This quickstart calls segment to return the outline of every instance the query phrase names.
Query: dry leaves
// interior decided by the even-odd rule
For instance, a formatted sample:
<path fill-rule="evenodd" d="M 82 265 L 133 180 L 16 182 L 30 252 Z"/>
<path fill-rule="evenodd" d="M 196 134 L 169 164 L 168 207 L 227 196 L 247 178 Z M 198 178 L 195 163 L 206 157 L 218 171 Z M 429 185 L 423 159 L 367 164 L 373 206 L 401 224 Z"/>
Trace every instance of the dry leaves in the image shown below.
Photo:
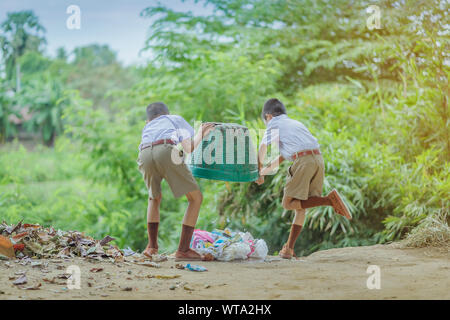
<path fill-rule="evenodd" d="M 96 240 L 78 231 L 64 231 L 52 228 L 45 228 L 39 225 L 25 224 L 21 222 L 12 226 L 8 225 L 4 222 L 0 224 L 0 254 L 5 257 L 24 259 L 28 257 L 39 258 L 60 258 L 83 257 L 99 260 L 108 259 L 112 262 L 118 262 L 123 261 L 124 257 L 123 252 L 116 246 L 108 244 L 115 239 L 109 235 L 100 240 Z"/>

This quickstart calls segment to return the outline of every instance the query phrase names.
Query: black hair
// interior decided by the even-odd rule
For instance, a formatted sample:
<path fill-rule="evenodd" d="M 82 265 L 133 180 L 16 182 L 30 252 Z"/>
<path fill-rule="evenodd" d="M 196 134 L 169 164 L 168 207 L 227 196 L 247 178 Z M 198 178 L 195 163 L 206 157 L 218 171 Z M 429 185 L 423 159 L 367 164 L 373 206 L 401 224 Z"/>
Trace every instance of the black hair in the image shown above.
<path fill-rule="evenodd" d="M 147 115 L 147 119 L 150 121 L 156 118 L 161 115 L 165 115 L 169 114 L 169 110 L 166 104 L 165 104 L 161 102 L 156 102 L 148 105 L 146 111 Z"/>
<path fill-rule="evenodd" d="M 275 98 L 271 98 L 265 102 L 261 115 L 263 119 L 264 121 L 267 114 L 273 115 L 271 116 L 275 117 L 283 114 L 287 114 L 287 113 L 286 109 L 283 103 L 279 100 Z"/>

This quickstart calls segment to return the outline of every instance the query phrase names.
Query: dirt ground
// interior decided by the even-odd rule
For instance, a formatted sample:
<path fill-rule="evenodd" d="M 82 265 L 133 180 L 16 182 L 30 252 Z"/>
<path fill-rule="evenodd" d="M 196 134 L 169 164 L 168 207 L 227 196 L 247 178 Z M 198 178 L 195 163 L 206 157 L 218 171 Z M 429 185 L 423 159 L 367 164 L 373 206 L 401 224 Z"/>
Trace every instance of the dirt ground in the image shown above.
<path fill-rule="evenodd" d="M 297 260 L 282 260 L 277 257 L 269 257 L 263 262 L 250 261 L 242 262 L 201 262 L 209 270 L 205 272 L 195 272 L 177 269 L 173 258 L 161 263 L 159 268 L 124 263 L 94 262 L 79 258 L 67 260 L 38 260 L 44 264 L 39 266 L 21 265 L 19 261 L 0 261 L 0 300 L 9 299 L 181 299 L 352 299 L 450 299 L 450 256 L 447 250 L 429 248 L 419 249 L 399 249 L 392 245 L 375 245 L 377 246 L 343 248 L 321 251 Z M 66 272 L 66 268 L 71 265 L 79 266 L 81 273 L 81 289 L 67 289 L 67 279 L 57 278 Z M 366 272 L 370 265 L 377 265 L 380 269 L 380 289 L 367 289 L 367 280 L 371 275 Z M 26 273 L 27 283 L 18 286 L 12 283 Z M 92 268 L 104 268 L 100 271 L 93 272 Z M 163 276 L 178 276 L 168 279 Z M 39 287 L 34 290 L 25 290 L 25 289 Z"/>

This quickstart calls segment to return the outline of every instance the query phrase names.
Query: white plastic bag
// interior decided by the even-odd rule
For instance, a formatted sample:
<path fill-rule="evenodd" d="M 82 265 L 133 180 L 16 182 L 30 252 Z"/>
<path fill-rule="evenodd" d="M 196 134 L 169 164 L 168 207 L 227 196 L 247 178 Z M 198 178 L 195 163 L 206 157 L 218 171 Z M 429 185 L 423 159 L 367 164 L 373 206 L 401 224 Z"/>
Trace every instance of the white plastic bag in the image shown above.
<path fill-rule="evenodd" d="M 265 259 L 268 253 L 268 248 L 266 242 L 262 239 L 258 239 L 255 244 L 255 248 L 254 252 L 250 255 L 251 258 L 264 259 Z"/>
<path fill-rule="evenodd" d="M 251 251 L 251 250 L 250 246 L 246 243 L 242 242 L 236 242 L 238 243 L 233 243 L 224 249 L 222 253 L 218 258 L 218 260 L 222 261 L 226 261 L 239 260 L 247 259 L 248 255 Z"/>
<path fill-rule="evenodd" d="M 239 234 L 241 237 L 241 239 L 245 242 L 253 241 L 254 239 L 250 232 L 239 232 Z"/>

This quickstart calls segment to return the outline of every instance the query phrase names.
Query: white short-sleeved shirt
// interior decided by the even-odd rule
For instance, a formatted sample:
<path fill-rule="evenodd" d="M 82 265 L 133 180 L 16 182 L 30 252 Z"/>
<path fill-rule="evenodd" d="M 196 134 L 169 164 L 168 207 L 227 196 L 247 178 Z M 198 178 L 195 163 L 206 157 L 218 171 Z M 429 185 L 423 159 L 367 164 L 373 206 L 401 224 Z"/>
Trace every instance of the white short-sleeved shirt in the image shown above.
<path fill-rule="evenodd" d="M 267 124 L 267 128 L 264 134 L 261 144 L 269 145 L 275 141 L 279 141 L 279 149 L 281 154 L 285 159 L 292 160 L 292 156 L 297 152 L 304 150 L 318 149 L 320 146 L 317 140 L 301 122 L 290 118 L 284 114 L 272 118 Z"/>
<path fill-rule="evenodd" d="M 147 123 L 142 132 L 142 137 L 140 147 L 145 144 L 151 143 L 163 139 L 170 139 L 177 143 L 179 143 L 194 136 L 194 130 L 190 124 L 182 117 L 178 115 L 162 115 Z"/>

